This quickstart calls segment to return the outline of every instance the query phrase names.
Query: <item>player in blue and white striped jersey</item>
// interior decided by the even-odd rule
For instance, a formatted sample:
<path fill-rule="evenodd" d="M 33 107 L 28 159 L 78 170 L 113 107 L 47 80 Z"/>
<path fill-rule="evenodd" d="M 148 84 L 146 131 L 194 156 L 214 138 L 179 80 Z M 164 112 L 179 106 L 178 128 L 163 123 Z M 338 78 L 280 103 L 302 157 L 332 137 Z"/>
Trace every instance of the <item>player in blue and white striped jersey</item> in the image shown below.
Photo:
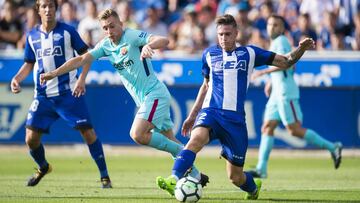
<path fill-rule="evenodd" d="M 297 49 L 285 56 L 276 54 L 253 46 L 236 46 L 237 26 L 235 19 L 230 15 L 219 16 L 216 21 L 217 25 L 217 33 L 219 44 L 211 47 L 204 51 L 202 61 L 203 63 L 202 72 L 204 76 L 204 81 L 200 89 L 194 105 L 182 128 L 182 135 L 188 134 L 192 128 L 190 140 L 178 155 L 172 171 L 172 175 L 167 178 L 157 177 L 157 184 L 163 189 L 168 191 L 173 189 L 174 183 L 181 178 L 192 165 L 198 152 L 208 143 L 212 140 L 218 139 L 222 146 L 222 156 L 227 160 L 226 167 L 229 179 L 234 185 L 247 192 L 245 199 L 258 199 L 261 183 L 260 179 L 256 180 L 256 184 L 250 173 L 243 171 L 243 167 L 248 144 L 248 139 L 245 118 L 244 104 L 251 74 L 254 67 L 260 66 L 265 64 L 277 66 L 284 69 L 291 67 L 296 62 L 297 62 L 306 50 L 314 47 L 314 41 L 308 38 L 303 40 Z"/>
<path fill-rule="evenodd" d="M 30 150 L 30 154 L 39 167 L 36 173 L 29 180 L 27 186 L 36 186 L 44 176 L 52 170 L 52 166 L 48 163 L 45 157 L 44 147 L 40 140 L 43 133 L 48 133 L 51 125 L 59 118 L 64 119 L 68 125 L 80 131 L 81 134 L 88 146 L 91 154 L 98 167 L 103 188 L 110 188 L 111 184 L 106 165 L 105 159 L 101 142 L 97 137 L 91 123 L 84 96 L 85 90 L 85 78 L 91 64 L 85 65 L 83 71 L 77 80 L 77 71 L 75 70 L 49 81 L 44 85 L 40 85 L 40 74 L 55 70 L 68 60 L 75 56 L 75 51 L 79 54 L 85 53 L 88 48 L 74 28 L 61 22 L 57 22 L 55 16 L 57 5 L 56 0 L 36 0 L 37 10 L 41 18 L 41 24 L 32 29 L 27 35 L 25 51 L 24 63 L 18 72 L 13 78 L 11 82 L 11 88 L 13 93 L 19 93 L 21 90 L 20 84 L 33 70 L 33 77 L 35 85 L 35 92 L 34 99 L 29 110 L 26 122 L 26 143 Z"/>

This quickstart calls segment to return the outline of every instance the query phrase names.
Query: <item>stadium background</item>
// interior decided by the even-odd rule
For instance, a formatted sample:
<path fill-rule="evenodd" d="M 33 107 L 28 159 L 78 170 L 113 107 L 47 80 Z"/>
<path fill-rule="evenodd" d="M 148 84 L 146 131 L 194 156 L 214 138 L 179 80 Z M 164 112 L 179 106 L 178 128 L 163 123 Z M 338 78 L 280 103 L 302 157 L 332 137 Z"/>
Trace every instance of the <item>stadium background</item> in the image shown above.
<path fill-rule="evenodd" d="M 266 32 L 266 19 L 272 12 L 282 16 L 288 21 L 288 30 L 286 34 L 295 47 L 302 37 L 312 37 L 317 42 L 316 50 L 306 53 L 304 57 L 296 66 L 295 79 L 301 87 L 301 104 L 304 116 L 304 126 L 314 129 L 331 141 L 340 141 L 348 148 L 360 147 L 360 81 L 357 77 L 360 73 L 360 55 L 358 51 L 360 46 L 360 0 L 354 0 L 213 0 L 140 0 L 134 1 L 116 0 L 112 1 L 98 0 L 57 0 L 59 6 L 57 16 L 58 20 L 63 21 L 75 27 L 91 48 L 101 37 L 101 29 L 96 18 L 97 12 L 110 7 L 117 10 L 126 27 L 141 29 L 156 34 L 168 36 L 170 43 L 167 49 L 159 51 L 153 63 L 159 78 L 167 84 L 172 94 L 172 115 L 174 119 L 176 136 L 185 142 L 186 138 L 179 136 L 179 129 L 193 103 L 202 80 L 200 58 L 202 49 L 216 42 L 214 18 L 225 13 L 233 14 L 239 26 L 238 44 L 253 44 L 267 49 L 270 43 Z M 22 54 L 26 32 L 37 24 L 39 20 L 33 8 L 35 0 L 0 0 L 0 93 L 0 143 L 11 144 L 24 144 L 24 124 L 33 94 L 32 79 L 30 75 L 23 83 L 23 93 L 16 95 L 10 93 L 9 82 L 22 64 Z M 128 135 L 132 119 L 136 110 L 134 103 L 122 85 L 117 73 L 106 59 L 94 62 L 87 78 L 87 101 L 95 128 L 102 141 L 107 144 L 122 145 L 135 145 Z M 260 138 L 260 128 L 266 99 L 263 93 L 263 85 L 269 76 L 265 76 L 253 82 L 249 88 L 246 106 L 250 148 L 258 146 Z M 82 143 L 81 138 L 75 130 L 71 129 L 60 120 L 51 128 L 51 136 L 44 136 L 44 142 L 51 144 L 65 144 Z M 307 147 L 303 141 L 289 136 L 281 126 L 277 131 L 276 147 L 287 148 L 298 148 Z M 15 35 L 18 39 L 14 40 Z"/>
<path fill-rule="evenodd" d="M 295 78 L 301 86 L 301 101 L 304 117 L 304 125 L 315 129 L 326 138 L 332 141 L 341 141 L 348 148 L 360 147 L 360 87 L 360 81 L 357 76 L 360 75 L 360 56 L 354 52 L 336 52 L 322 53 L 310 52 L 297 64 Z M 117 73 L 106 59 L 94 62 L 87 78 L 87 91 L 86 98 L 94 126 L 103 143 L 119 145 L 135 145 L 128 134 L 136 110 L 136 107 L 130 96 L 122 85 Z M 179 129 L 193 103 L 202 80 L 200 56 L 194 56 L 185 58 L 158 58 L 154 60 L 154 66 L 158 75 L 168 86 L 173 97 L 172 102 L 172 115 L 174 119 L 176 136 L 184 142 L 187 140 L 179 134 Z M 14 96 L 9 89 L 9 82 L 22 63 L 21 57 L 1 56 L 0 61 L 0 143 L 24 144 L 24 124 L 28 109 L 32 101 L 33 91 L 33 85 L 31 75 L 25 80 L 22 93 Z M 266 98 L 263 92 L 263 84 L 269 78 L 265 76 L 253 82 L 248 91 L 248 97 L 245 105 L 246 107 L 250 147 L 258 146 L 260 139 L 260 130 L 263 112 L 266 102 Z M 52 126 L 50 135 L 44 136 L 44 142 L 51 144 L 66 144 L 83 143 L 77 132 L 66 125 L 61 119 Z M 309 147 L 301 140 L 290 136 L 281 126 L 277 131 L 276 147 L 286 148 L 290 147 L 294 148 Z"/>

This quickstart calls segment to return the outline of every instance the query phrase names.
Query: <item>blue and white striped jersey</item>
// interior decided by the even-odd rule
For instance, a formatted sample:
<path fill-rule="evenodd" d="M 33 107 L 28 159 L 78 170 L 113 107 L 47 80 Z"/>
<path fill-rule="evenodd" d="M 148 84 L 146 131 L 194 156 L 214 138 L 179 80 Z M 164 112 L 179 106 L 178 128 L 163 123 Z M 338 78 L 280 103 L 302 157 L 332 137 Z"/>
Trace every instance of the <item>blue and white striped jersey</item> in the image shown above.
<path fill-rule="evenodd" d="M 244 104 L 249 83 L 251 74 L 254 67 L 271 64 L 275 56 L 275 53 L 253 46 L 241 46 L 232 51 L 228 52 L 224 51 L 219 45 L 214 45 L 205 50 L 203 54 L 202 61 L 203 62 L 202 71 L 204 77 L 209 78 L 209 87 L 202 108 L 213 108 L 233 111 L 244 114 Z"/>
<path fill-rule="evenodd" d="M 68 60 L 75 56 L 75 51 L 79 54 L 84 53 L 88 48 L 74 28 L 66 24 L 59 22 L 58 21 L 56 27 L 51 32 L 47 33 L 41 31 L 40 26 L 37 26 L 27 33 L 24 57 L 24 61 L 31 63 L 34 63 L 33 77 L 35 85 L 35 95 L 41 95 L 49 97 L 57 96 L 67 91 L 73 91 L 77 77 L 77 70 L 75 70 L 57 77 L 51 80 L 47 81 L 45 85 L 40 85 L 40 74 L 51 71 L 59 67 Z"/>

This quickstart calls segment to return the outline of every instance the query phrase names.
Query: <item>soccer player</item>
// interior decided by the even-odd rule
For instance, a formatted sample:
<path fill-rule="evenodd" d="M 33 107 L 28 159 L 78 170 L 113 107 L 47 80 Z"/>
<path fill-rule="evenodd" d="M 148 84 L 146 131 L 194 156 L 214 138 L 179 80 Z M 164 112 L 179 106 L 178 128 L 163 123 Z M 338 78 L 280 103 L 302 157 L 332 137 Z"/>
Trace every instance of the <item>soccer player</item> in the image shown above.
<path fill-rule="evenodd" d="M 229 179 L 233 184 L 246 192 L 245 199 L 257 199 L 261 188 L 261 179 L 254 180 L 251 174 L 247 172 L 243 172 L 243 168 L 248 144 L 248 139 L 245 118 L 244 104 L 251 73 L 255 67 L 267 64 L 270 65 L 275 65 L 283 69 L 289 68 L 300 59 L 304 52 L 314 46 L 314 41 L 308 38 L 301 41 L 298 48 L 285 56 L 276 54 L 272 52 L 264 50 L 254 46 L 236 46 L 236 37 L 238 32 L 236 22 L 233 16 L 227 14 L 216 19 L 217 29 L 217 35 L 219 44 L 210 47 L 203 52 L 202 61 L 202 72 L 204 76 L 204 81 L 199 91 L 193 107 L 189 115 L 182 125 L 182 134 L 185 135 L 191 131 L 191 136 L 189 141 L 184 148 L 178 155 L 173 167 L 172 175 L 166 178 L 160 176 L 156 178 L 157 183 L 160 188 L 170 193 L 174 190 L 176 183 L 192 165 L 198 152 L 208 143 L 212 140 L 217 139 L 220 141 L 222 148 L 222 155 L 226 160 L 226 169 Z"/>
<path fill-rule="evenodd" d="M 334 143 L 330 142 L 311 129 L 302 128 L 302 114 L 299 102 L 299 89 L 295 82 L 293 77 L 294 73 L 294 66 L 286 70 L 282 70 L 278 67 L 272 66 L 268 68 L 259 71 L 255 74 L 254 72 L 253 78 L 269 73 L 271 77 L 271 83 L 267 83 L 265 90 L 266 95 L 270 96 L 265 109 L 264 117 L 264 121 L 261 129 L 262 133 L 259 151 L 258 163 L 255 170 L 250 171 L 254 177 L 267 178 L 267 165 L 274 141 L 274 130 L 277 126 L 278 122 L 282 122 L 290 134 L 303 139 L 308 143 L 312 144 L 318 147 L 327 149 L 331 154 L 336 169 L 340 166 L 341 158 L 341 153 L 342 147 L 341 143 Z M 268 19 L 267 26 L 267 32 L 271 39 L 270 51 L 272 51 L 278 54 L 284 54 L 291 51 L 291 46 L 284 34 L 285 30 L 285 21 L 282 16 L 273 15 Z"/>
<path fill-rule="evenodd" d="M 168 40 L 164 37 L 149 34 L 146 32 L 127 28 L 123 29 L 123 25 L 117 13 L 111 9 L 107 9 L 100 13 L 98 17 L 101 25 L 106 37 L 96 45 L 96 47 L 86 54 L 77 57 L 70 60 L 57 69 L 41 75 L 41 82 L 51 82 L 53 78 L 75 69 L 83 64 L 90 63 L 96 59 L 107 56 L 114 67 L 118 72 L 125 87 L 131 95 L 139 109 L 134 120 L 129 134 L 136 143 L 149 146 L 159 150 L 168 152 L 175 158 L 183 147 L 175 137 L 172 130 L 173 124 L 170 115 L 170 101 L 171 97 L 166 85 L 158 80 L 153 70 L 151 61 L 149 59 L 154 55 L 154 49 L 164 48 L 168 44 Z M 189 175 L 201 181 L 203 187 L 208 183 L 208 177 L 193 167 Z"/>
<path fill-rule="evenodd" d="M 52 170 L 52 166 L 46 161 L 44 147 L 40 140 L 43 133 L 48 133 L 50 127 L 59 117 L 65 120 L 69 126 L 79 130 L 89 148 L 91 155 L 98 167 L 103 188 L 111 188 L 112 186 L 108 173 L 103 150 L 101 142 L 97 137 L 91 123 L 83 94 L 85 93 L 85 77 L 91 64 L 85 64 L 82 73 L 77 80 L 77 71 L 73 71 L 67 74 L 57 77 L 50 81 L 45 85 L 40 85 L 40 74 L 56 69 L 66 61 L 75 56 L 75 51 L 79 54 L 85 53 L 88 48 L 74 28 L 63 23 L 57 22 L 55 17 L 57 6 L 57 0 L 36 0 L 36 7 L 41 19 L 41 25 L 35 27 L 27 34 L 25 50 L 24 63 L 18 72 L 13 78 L 11 82 L 11 89 L 14 94 L 21 92 L 20 84 L 29 74 L 33 70 L 35 89 L 34 99 L 29 109 L 26 124 L 26 143 L 30 150 L 30 154 L 39 167 L 35 174 L 28 181 L 27 186 L 36 186 L 42 178 Z"/>

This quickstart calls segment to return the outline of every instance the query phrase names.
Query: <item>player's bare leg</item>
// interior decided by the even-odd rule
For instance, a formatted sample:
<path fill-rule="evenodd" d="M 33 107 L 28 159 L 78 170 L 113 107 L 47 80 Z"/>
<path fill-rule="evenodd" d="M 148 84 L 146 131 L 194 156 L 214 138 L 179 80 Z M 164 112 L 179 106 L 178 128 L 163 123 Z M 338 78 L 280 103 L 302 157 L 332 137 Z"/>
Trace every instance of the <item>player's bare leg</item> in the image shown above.
<path fill-rule="evenodd" d="M 198 127 L 193 130 L 192 135 L 189 141 L 184 148 L 179 154 L 174 164 L 172 175 L 166 178 L 159 176 L 156 179 L 156 183 L 160 189 L 167 191 L 170 195 L 174 195 L 174 191 L 175 187 L 177 181 L 184 176 L 189 168 L 193 165 L 196 155 L 196 153 L 200 151 L 203 147 L 203 146 L 209 142 L 209 129 L 202 127 Z"/>
<path fill-rule="evenodd" d="M 202 173 L 200 173 L 194 166 L 190 168 L 185 175 L 185 176 L 190 175 L 190 176 L 195 178 L 199 180 L 199 181 L 202 186 L 202 188 L 206 187 L 207 183 L 209 183 L 209 178 L 206 174 Z M 179 140 L 178 141 L 174 135 L 173 130 L 170 130 L 166 131 L 162 131 L 161 133 L 167 137 L 171 140 L 172 140 L 182 145 L 182 144 Z M 200 179 L 198 176 L 199 172 L 200 174 Z M 177 157 L 173 157 L 174 159 Z"/>
<path fill-rule="evenodd" d="M 262 132 L 260 145 L 258 155 L 258 162 L 256 168 L 248 171 L 254 178 L 266 178 L 267 176 L 267 168 L 269 157 L 273 147 L 274 141 L 274 130 L 277 126 L 278 125 L 278 121 L 274 120 L 269 120 L 264 122 L 262 126 Z"/>
<path fill-rule="evenodd" d="M 252 176 L 249 172 L 243 172 L 243 167 L 233 165 L 231 162 L 227 161 L 226 166 L 227 174 L 229 179 L 233 184 L 241 189 L 246 192 L 247 192 L 244 198 L 245 199 L 258 199 L 262 183 L 260 179 L 254 180 Z"/>
<path fill-rule="evenodd" d="M 335 169 L 339 168 L 340 164 L 341 164 L 342 152 L 342 144 L 339 142 L 332 143 L 321 136 L 316 132 L 311 129 L 307 129 L 302 127 L 300 122 L 298 122 L 291 124 L 286 126 L 286 127 L 291 135 L 302 138 L 308 143 L 316 146 L 323 149 L 327 149 L 330 153 L 334 163 L 334 167 Z"/>

